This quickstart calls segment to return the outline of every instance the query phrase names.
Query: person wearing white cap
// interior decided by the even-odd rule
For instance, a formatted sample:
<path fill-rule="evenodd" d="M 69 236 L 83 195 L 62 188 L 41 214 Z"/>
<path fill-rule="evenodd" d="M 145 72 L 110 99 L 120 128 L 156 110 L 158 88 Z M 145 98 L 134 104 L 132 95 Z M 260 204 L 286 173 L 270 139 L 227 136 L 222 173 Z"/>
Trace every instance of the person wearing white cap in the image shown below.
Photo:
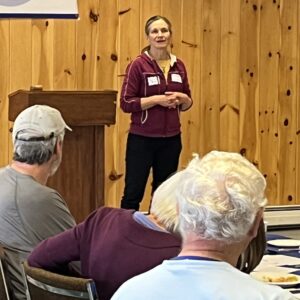
<path fill-rule="evenodd" d="M 19 114 L 14 123 L 12 136 L 13 146 L 13 158 L 11 164 L 0 170 L 0 242 L 4 247 L 7 257 L 8 273 L 14 299 L 26 299 L 23 283 L 20 263 L 24 260 L 35 246 L 41 241 L 74 226 L 75 221 L 61 195 L 56 191 L 46 186 L 48 177 L 54 174 L 59 167 L 62 157 L 62 148 L 65 130 L 72 130 L 64 121 L 59 111 L 46 105 L 35 105 L 26 109 Z"/>

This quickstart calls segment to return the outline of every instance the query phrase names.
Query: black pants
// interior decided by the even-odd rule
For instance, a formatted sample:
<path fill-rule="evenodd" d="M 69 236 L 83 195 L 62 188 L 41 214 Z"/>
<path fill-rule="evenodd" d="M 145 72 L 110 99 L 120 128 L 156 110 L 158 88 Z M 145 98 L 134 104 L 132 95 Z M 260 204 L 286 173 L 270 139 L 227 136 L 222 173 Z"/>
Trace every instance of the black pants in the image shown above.
<path fill-rule="evenodd" d="M 177 171 L 180 153 L 182 148 L 181 139 L 181 135 L 179 134 L 175 136 L 164 138 L 160 137 L 156 138 L 141 136 L 129 133 L 127 141 L 126 156 L 126 169 L 124 194 L 121 203 L 121 207 L 123 208 L 139 210 L 139 205 L 143 198 L 146 185 L 150 172 L 151 167 L 153 173 L 152 194 L 159 185 L 164 181 L 173 173 Z"/>

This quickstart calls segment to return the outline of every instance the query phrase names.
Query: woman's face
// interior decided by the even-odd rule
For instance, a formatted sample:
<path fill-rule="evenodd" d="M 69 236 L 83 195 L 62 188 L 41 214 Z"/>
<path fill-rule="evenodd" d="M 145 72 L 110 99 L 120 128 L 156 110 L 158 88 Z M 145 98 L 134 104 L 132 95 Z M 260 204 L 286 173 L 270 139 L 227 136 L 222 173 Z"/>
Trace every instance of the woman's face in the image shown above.
<path fill-rule="evenodd" d="M 149 27 L 149 33 L 147 37 L 148 40 L 151 48 L 162 49 L 167 48 L 171 41 L 171 33 L 170 33 L 168 25 L 164 20 L 160 19 L 153 22 Z"/>

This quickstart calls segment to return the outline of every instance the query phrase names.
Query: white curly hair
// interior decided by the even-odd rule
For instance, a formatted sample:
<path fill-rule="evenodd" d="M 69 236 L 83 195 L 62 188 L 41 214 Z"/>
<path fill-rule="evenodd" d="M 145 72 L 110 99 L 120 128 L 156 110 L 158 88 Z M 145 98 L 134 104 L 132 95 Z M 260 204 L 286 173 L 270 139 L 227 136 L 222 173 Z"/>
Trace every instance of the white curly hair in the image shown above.
<path fill-rule="evenodd" d="M 265 206 L 267 202 L 264 194 L 266 186 L 265 179 L 258 169 L 244 157 L 237 153 L 233 153 L 216 151 L 212 151 L 200 159 L 198 155 L 194 155 L 194 159 L 189 164 L 187 168 L 177 174 L 173 184 L 169 182 L 170 190 L 173 188 L 178 205 L 179 215 L 179 230 L 183 238 L 189 233 L 193 233 L 204 239 L 217 240 L 227 243 L 237 242 L 243 238 L 249 231 L 259 210 Z"/>

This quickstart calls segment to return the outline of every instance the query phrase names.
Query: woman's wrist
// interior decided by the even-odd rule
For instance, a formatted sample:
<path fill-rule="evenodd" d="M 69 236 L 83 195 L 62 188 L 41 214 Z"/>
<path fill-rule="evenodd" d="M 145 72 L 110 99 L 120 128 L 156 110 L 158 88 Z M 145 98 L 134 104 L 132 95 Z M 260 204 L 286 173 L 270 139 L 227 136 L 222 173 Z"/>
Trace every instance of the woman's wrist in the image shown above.
<path fill-rule="evenodd" d="M 192 100 L 189 96 L 185 95 L 186 96 L 180 99 L 182 99 L 181 106 L 181 110 L 187 110 L 192 104 Z"/>
<path fill-rule="evenodd" d="M 159 105 L 162 100 L 163 95 L 156 95 L 152 96 L 141 98 L 141 106 L 143 110 L 150 108 L 156 105 Z"/>
<path fill-rule="evenodd" d="M 180 99 L 180 104 L 187 104 L 191 103 L 191 98 L 187 95 L 183 93 L 180 93 L 179 97 Z"/>

